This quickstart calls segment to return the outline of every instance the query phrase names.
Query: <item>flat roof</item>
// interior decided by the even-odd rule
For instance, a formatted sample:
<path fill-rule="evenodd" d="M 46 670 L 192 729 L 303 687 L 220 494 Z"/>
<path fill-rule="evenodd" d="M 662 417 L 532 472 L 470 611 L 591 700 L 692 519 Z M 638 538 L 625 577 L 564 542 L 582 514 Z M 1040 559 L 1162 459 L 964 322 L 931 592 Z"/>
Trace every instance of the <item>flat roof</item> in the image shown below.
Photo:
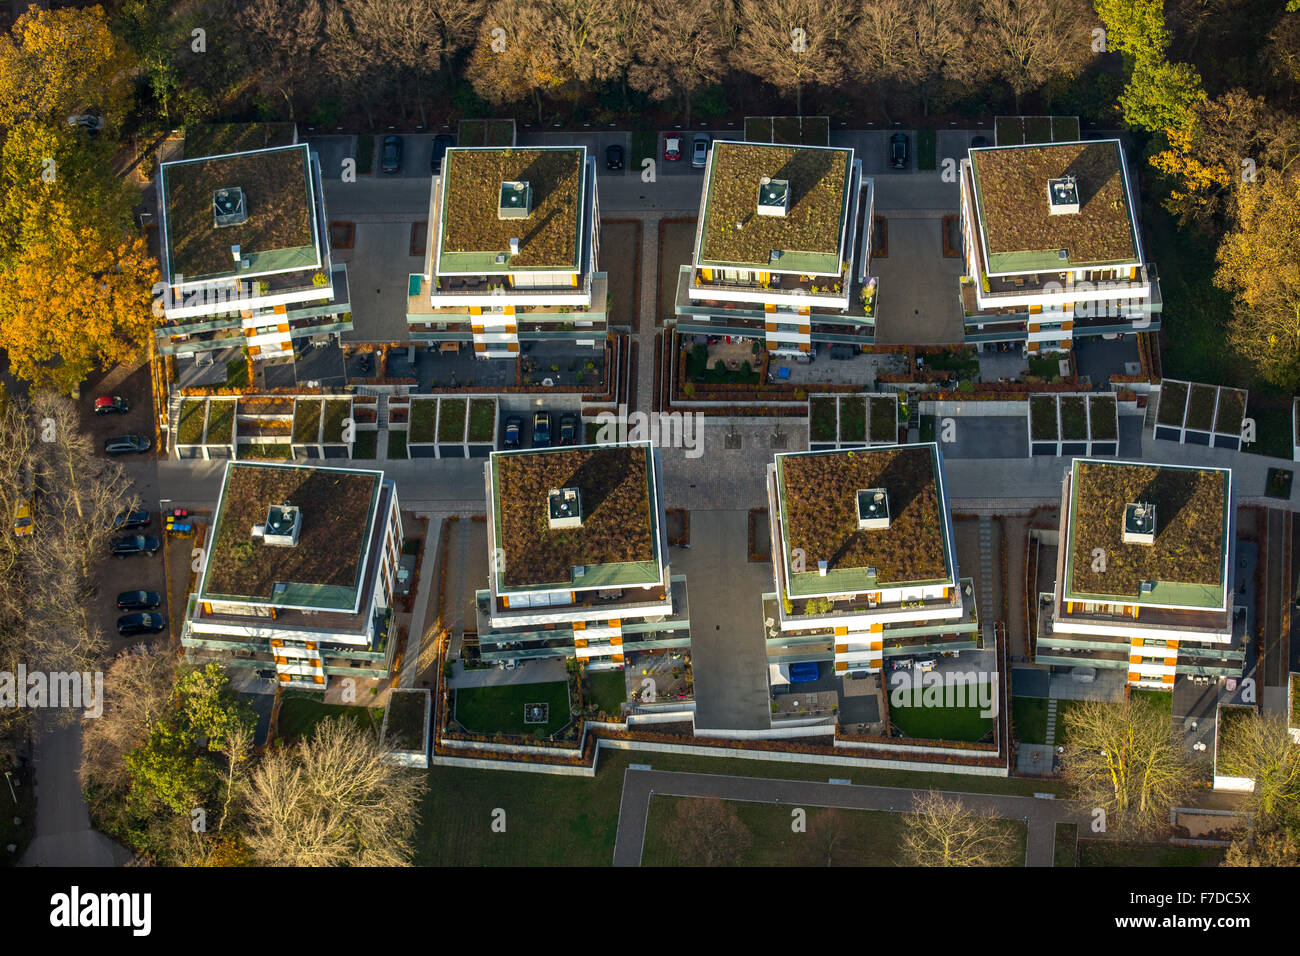
<path fill-rule="evenodd" d="M 649 443 L 611 446 L 589 446 L 493 453 L 490 464 L 493 494 L 494 546 L 502 559 L 497 565 L 498 591 L 568 587 L 617 587 L 656 583 L 662 576 L 657 492 L 652 449 Z M 578 488 L 582 518 L 580 527 L 549 528 L 548 492 L 564 488 Z M 575 566 L 585 569 L 579 578 L 573 576 Z"/>
<path fill-rule="evenodd" d="M 437 270 L 442 273 L 497 273 L 526 270 L 578 271 L 580 264 L 586 166 L 585 147 L 542 147 L 538 148 L 450 148 L 443 160 Z M 527 182 L 531 192 L 531 212 L 527 218 L 500 219 L 498 215 L 501 187 L 504 182 Z M 509 257 L 510 239 L 519 239 L 519 253 Z M 497 256 L 507 254 L 506 262 L 496 263 Z"/>
<path fill-rule="evenodd" d="M 791 595 L 860 592 L 908 584 L 934 583 L 955 580 L 946 497 L 936 444 L 890 446 L 861 450 L 791 453 L 775 456 L 786 575 Z M 887 529 L 863 530 L 858 527 L 857 492 L 868 489 L 885 489 L 891 521 Z M 803 571 L 793 570 L 795 549 L 802 551 Z M 819 575 L 819 564 L 823 559 L 829 564 L 826 576 Z"/>
<path fill-rule="evenodd" d="M 191 281 L 317 268 L 321 263 L 321 243 L 314 223 L 314 183 L 307 144 L 288 146 L 164 163 L 159 172 L 164 268 L 170 282 Z M 213 201 L 216 190 L 235 187 L 242 189 L 248 218 L 240 224 L 219 227 L 215 223 Z M 232 256 L 232 246 L 240 246 L 240 257 L 251 265 L 242 269 Z"/>
<path fill-rule="evenodd" d="M 1122 149 L 1118 139 L 1054 144 L 975 148 L 969 151 L 977 208 L 989 273 L 1045 271 L 1136 262 L 1140 254 Z M 1049 212 L 1048 181 L 1068 175 L 1076 177 L 1079 197 L 1079 212 L 1053 215 Z"/>
<path fill-rule="evenodd" d="M 1224 606 L 1230 531 L 1231 473 L 1228 469 L 1077 459 L 1072 462 L 1064 598 L 1070 600 L 1219 608 Z M 1125 508 L 1128 503 L 1155 504 L 1156 521 L 1154 544 L 1125 544 L 1122 539 Z M 1152 586 L 1143 592 L 1144 581 Z"/>
<path fill-rule="evenodd" d="M 853 155 L 852 149 L 761 144 L 720 141 L 713 144 L 696 261 L 698 266 L 758 268 L 789 272 L 840 274 L 842 262 L 848 259 L 843 247 L 849 210 Z M 789 211 L 783 216 L 758 215 L 756 206 L 762 177 L 789 182 Z"/>
<path fill-rule="evenodd" d="M 269 463 L 232 462 L 227 465 L 200 593 L 200 600 L 238 602 L 355 612 L 361 590 L 366 551 L 375 521 L 383 478 L 383 472 Z M 251 533 L 254 526 L 264 524 L 271 505 L 296 505 L 302 514 L 298 544 L 287 547 L 266 544 Z"/>

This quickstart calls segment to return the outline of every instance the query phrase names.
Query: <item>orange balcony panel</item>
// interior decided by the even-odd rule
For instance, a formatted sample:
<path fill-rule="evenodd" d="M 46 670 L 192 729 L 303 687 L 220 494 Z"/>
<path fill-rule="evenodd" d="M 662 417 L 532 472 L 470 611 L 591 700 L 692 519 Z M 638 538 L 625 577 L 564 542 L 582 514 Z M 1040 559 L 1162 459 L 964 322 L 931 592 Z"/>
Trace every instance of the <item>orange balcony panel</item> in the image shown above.
<path fill-rule="evenodd" d="M 765 323 L 765 331 L 771 333 L 777 332 L 777 324 L 773 322 Z"/>
<path fill-rule="evenodd" d="M 610 619 L 608 626 L 613 627 L 621 627 L 621 619 Z"/>
<path fill-rule="evenodd" d="M 1166 666 L 1176 666 L 1177 661 L 1176 657 L 1171 657 L 1163 659 Z"/>
<path fill-rule="evenodd" d="M 612 658 L 615 663 L 624 663 L 624 655 L 621 653 L 615 653 Z"/>
<path fill-rule="evenodd" d="M 277 330 L 282 333 L 288 333 L 290 330 L 290 325 L 286 322 L 282 322 L 277 325 Z"/>
<path fill-rule="evenodd" d="M 507 352 L 519 352 L 519 344 L 516 342 L 507 343 Z"/>
<path fill-rule="evenodd" d="M 249 355 L 257 355 L 261 353 L 261 347 L 258 345 L 250 345 L 249 348 Z"/>
<path fill-rule="evenodd" d="M 879 622 L 871 623 L 870 632 L 873 633 L 883 633 L 883 624 Z"/>
<path fill-rule="evenodd" d="M 797 349 L 801 352 L 810 352 L 810 343 L 800 343 Z"/>
<path fill-rule="evenodd" d="M 1137 655 L 1130 655 L 1130 664 L 1138 664 L 1142 662 L 1141 656 Z"/>
<path fill-rule="evenodd" d="M 1175 683 L 1175 675 L 1171 674 L 1167 675 L 1162 675 L 1162 683 L 1169 684 L 1171 685 Z"/>
<path fill-rule="evenodd" d="M 573 630 L 585 630 L 587 625 L 585 621 L 578 621 L 573 624 Z"/>
<path fill-rule="evenodd" d="M 765 313 L 776 313 L 776 305 L 771 303 L 764 304 L 764 309 Z"/>
<path fill-rule="evenodd" d="M 883 651 L 883 641 L 871 641 L 868 648 L 872 651 Z"/>
<path fill-rule="evenodd" d="M 1065 331 L 1071 331 L 1073 327 L 1074 323 L 1072 320 L 1067 320 L 1062 322 L 1062 329 Z"/>
<path fill-rule="evenodd" d="M 586 648 L 588 644 L 587 640 L 583 638 L 575 638 L 575 647 L 580 648 Z"/>
<path fill-rule="evenodd" d="M 848 662 L 836 662 L 834 666 L 835 671 L 839 672 L 843 671 L 847 671 L 848 667 Z"/>
<path fill-rule="evenodd" d="M 849 652 L 849 646 L 846 644 L 837 644 L 835 647 L 835 654 L 844 654 Z"/>
<path fill-rule="evenodd" d="M 475 352 L 486 352 L 487 350 L 486 344 L 482 343 L 474 343 L 474 348 Z"/>
<path fill-rule="evenodd" d="M 834 636 L 840 636 L 847 635 L 848 631 L 847 626 L 836 626 L 834 629 Z"/>
<path fill-rule="evenodd" d="M 1128 678 L 1130 682 L 1134 682 L 1141 681 L 1143 678 L 1141 674 L 1136 672 L 1131 671 Z"/>
<path fill-rule="evenodd" d="M 325 683 L 324 677 L 320 675 L 313 675 L 313 681 L 315 684 L 322 685 Z"/>
<path fill-rule="evenodd" d="M 283 304 L 278 304 L 273 307 L 273 313 L 277 315 L 282 315 L 287 314 L 287 307 Z"/>
<path fill-rule="evenodd" d="M 278 678 L 280 682 L 288 682 L 290 679 L 290 675 L 286 674 L 279 674 Z"/>
<path fill-rule="evenodd" d="M 472 334 L 479 335 L 484 333 L 484 326 L 480 325 L 473 325 L 472 323 L 471 328 Z"/>
<path fill-rule="evenodd" d="M 622 646 L 623 640 L 621 636 L 615 635 L 610 638 L 610 644 L 613 646 Z"/>
<path fill-rule="evenodd" d="M 1037 322 L 1030 322 L 1028 325 L 1028 332 L 1033 333 L 1040 331 L 1041 324 Z"/>

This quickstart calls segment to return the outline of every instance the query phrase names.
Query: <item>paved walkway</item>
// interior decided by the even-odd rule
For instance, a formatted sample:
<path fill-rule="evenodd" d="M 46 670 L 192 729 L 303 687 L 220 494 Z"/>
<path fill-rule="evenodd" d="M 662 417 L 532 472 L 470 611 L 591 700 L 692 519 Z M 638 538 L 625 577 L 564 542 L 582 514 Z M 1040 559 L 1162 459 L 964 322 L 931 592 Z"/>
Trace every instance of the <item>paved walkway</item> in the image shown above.
<path fill-rule="evenodd" d="M 613 863 L 617 866 L 640 866 L 651 795 L 706 797 L 801 806 L 832 807 L 867 810 L 904 812 L 929 791 L 908 789 L 688 773 L 628 769 L 625 774 Z M 953 793 L 969 809 L 988 810 L 1001 818 L 1022 820 L 1028 824 L 1026 866 L 1052 867 L 1055 823 L 1068 822 L 1086 825 L 1088 818 L 1063 801 L 1008 795 Z"/>

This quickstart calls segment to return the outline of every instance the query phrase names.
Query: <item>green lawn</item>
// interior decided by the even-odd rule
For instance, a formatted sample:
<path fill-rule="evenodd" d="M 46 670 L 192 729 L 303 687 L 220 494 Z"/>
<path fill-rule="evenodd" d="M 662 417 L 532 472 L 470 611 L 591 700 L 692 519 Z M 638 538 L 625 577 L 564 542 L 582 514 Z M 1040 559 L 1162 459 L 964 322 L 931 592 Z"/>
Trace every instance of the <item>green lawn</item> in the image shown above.
<path fill-rule="evenodd" d="M 407 444 L 407 435 L 406 431 L 391 430 L 388 431 L 387 459 L 408 459 Z"/>
<path fill-rule="evenodd" d="M 548 737 L 569 723 L 570 717 L 567 681 L 555 681 L 535 684 L 521 684 L 457 689 L 455 694 L 456 718 L 469 732 L 489 735 L 498 733 L 507 735 Z M 548 721 L 544 724 L 526 724 L 524 720 L 525 705 L 532 703 L 549 703 Z"/>
<path fill-rule="evenodd" d="M 1012 701 L 1014 730 L 1016 736 L 1022 743 L 1039 744 L 1046 744 L 1047 712 L 1048 700 L 1043 698 L 1013 697 Z"/>
<path fill-rule="evenodd" d="M 249 382 L 247 358 L 241 358 L 227 362 L 227 376 L 225 386 L 231 388 L 240 388 L 247 387 Z"/>
<path fill-rule="evenodd" d="M 357 431 L 353 445 L 352 458 L 356 460 L 372 460 L 376 458 L 377 440 L 378 431 Z"/>
<path fill-rule="evenodd" d="M 1055 828 L 1054 859 L 1053 866 L 1058 867 L 1074 867 L 1076 847 L 1078 837 L 1076 824 L 1064 823 L 1056 823 Z"/>
<path fill-rule="evenodd" d="M 612 859 L 624 773 L 630 763 L 648 763 L 658 770 L 825 782 L 833 771 L 824 765 L 637 752 L 603 752 L 594 779 L 526 772 L 435 767 L 428 771 L 428 788 L 417 833 L 417 866 L 609 866 Z M 1066 793 L 1057 781 L 916 772 L 907 770 L 839 767 L 832 773 L 853 783 L 895 787 L 1025 795 L 1040 792 Z M 493 832 L 491 822 L 494 809 L 506 811 L 506 832 Z"/>
<path fill-rule="evenodd" d="M 902 866 L 901 844 L 904 827 L 902 815 L 895 812 L 834 809 L 834 817 L 838 831 L 836 841 L 830 846 L 821 833 L 824 808 L 806 807 L 806 832 L 796 833 L 792 827 L 794 807 L 783 805 L 734 801 L 728 804 L 751 835 L 752 843 L 733 863 L 742 866 Z M 651 802 L 642 861 L 645 866 L 670 866 L 691 865 L 696 861 L 689 856 L 684 857 L 671 845 L 671 830 L 682 802 L 698 798 L 655 796 Z M 1027 828 L 1021 821 L 1003 821 L 1002 825 L 1014 831 L 1018 841 L 1018 857 L 1023 862 Z"/>
<path fill-rule="evenodd" d="M 589 673 L 588 680 L 590 686 L 591 702 L 596 704 L 602 712 L 618 715 L 622 703 L 627 700 L 627 691 L 625 673 L 621 670 Z"/>
<path fill-rule="evenodd" d="M 287 691 L 282 698 L 278 715 L 276 736 L 289 743 L 311 735 L 317 725 L 327 718 L 341 716 L 355 721 L 360 727 L 372 730 L 377 734 L 382 724 L 383 709 L 351 705 L 333 705 L 323 703 L 320 696 L 304 691 Z"/>
<path fill-rule="evenodd" d="M 1079 840 L 1081 867 L 1216 867 L 1220 865 L 1225 851 L 1219 848 L 1183 847 L 1168 844 L 1138 844 L 1088 839 Z"/>
<path fill-rule="evenodd" d="M 980 707 L 899 707 L 891 704 L 889 713 L 892 721 L 907 737 L 922 739 L 976 742 L 981 740 L 992 730 L 994 722 L 992 718 L 980 716 Z"/>

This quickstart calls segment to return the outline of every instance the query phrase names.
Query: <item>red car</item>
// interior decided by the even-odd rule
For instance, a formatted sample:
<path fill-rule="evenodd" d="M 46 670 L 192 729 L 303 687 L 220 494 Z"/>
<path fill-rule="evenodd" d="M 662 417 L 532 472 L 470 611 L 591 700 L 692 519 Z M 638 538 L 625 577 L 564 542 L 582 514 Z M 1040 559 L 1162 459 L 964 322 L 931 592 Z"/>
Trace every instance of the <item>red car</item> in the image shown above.
<path fill-rule="evenodd" d="M 676 162 L 682 159 L 682 135 L 671 134 L 665 137 L 664 156 L 665 161 Z"/>
<path fill-rule="evenodd" d="M 99 415 L 121 413 L 125 413 L 129 411 L 129 406 L 124 398 L 117 396 L 103 396 L 96 399 L 94 405 L 94 414 Z"/>

